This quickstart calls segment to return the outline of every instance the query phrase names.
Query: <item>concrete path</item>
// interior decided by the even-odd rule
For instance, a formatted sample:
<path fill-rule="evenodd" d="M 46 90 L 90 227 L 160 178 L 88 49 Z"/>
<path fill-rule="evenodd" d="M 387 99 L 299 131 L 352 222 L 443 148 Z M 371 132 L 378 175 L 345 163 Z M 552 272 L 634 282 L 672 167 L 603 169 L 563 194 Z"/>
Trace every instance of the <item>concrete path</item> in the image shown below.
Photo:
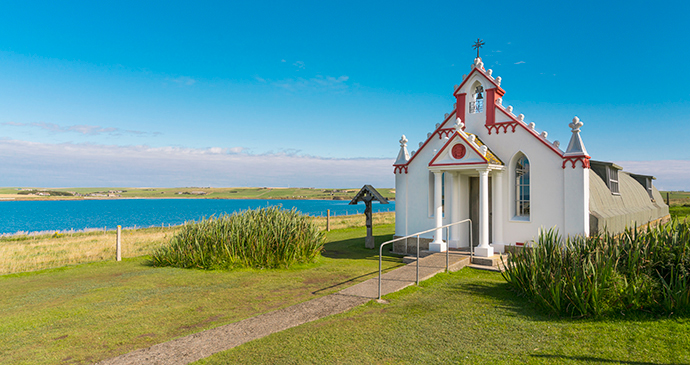
<path fill-rule="evenodd" d="M 252 340 L 331 315 L 344 312 L 378 297 L 378 276 L 333 294 L 332 294 L 237 322 L 131 352 L 99 363 L 111 365 L 134 364 L 187 364 L 209 356 L 215 353 L 230 349 Z M 382 295 L 400 290 L 415 283 L 416 269 L 416 261 L 384 274 L 382 278 Z M 446 255 L 437 253 L 420 259 L 420 281 L 433 277 L 437 273 L 445 271 Z M 450 271 L 456 271 L 469 265 L 469 257 L 463 254 L 451 252 L 449 256 Z"/>

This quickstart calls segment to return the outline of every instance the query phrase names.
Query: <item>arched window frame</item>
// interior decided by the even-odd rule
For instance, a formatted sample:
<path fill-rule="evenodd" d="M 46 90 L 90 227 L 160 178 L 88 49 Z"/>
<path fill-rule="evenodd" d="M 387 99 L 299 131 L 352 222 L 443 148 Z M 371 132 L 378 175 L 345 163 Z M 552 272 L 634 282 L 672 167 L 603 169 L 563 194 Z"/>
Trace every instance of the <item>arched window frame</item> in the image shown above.
<path fill-rule="evenodd" d="M 513 166 L 514 198 L 514 219 L 519 220 L 529 220 L 531 213 L 531 183 L 530 179 L 531 171 L 529 158 L 525 155 L 519 152 L 514 159 Z"/>
<path fill-rule="evenodd" d="M 473 84 L 472 89 L 472 98 L 469 104 L 469 110 L 470 114 L 480 113 L 484 111 L 484 89 L 481 83 L 478 81 Z"/>

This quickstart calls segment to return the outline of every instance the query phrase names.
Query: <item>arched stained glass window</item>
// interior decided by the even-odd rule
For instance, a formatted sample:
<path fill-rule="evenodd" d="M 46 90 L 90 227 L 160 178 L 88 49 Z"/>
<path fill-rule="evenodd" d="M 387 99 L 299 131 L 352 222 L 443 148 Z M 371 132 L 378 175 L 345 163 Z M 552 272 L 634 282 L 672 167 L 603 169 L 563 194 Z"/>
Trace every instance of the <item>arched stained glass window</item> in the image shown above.
<path fill-rule="evenodd" d="M 517 161 L 515 166 L 516 202 L 515 206 L 516 208 L 516 216 L 528 218 L 530 215 L 530 167 L 529 161 L 526 156 L 522 155 Z"/>

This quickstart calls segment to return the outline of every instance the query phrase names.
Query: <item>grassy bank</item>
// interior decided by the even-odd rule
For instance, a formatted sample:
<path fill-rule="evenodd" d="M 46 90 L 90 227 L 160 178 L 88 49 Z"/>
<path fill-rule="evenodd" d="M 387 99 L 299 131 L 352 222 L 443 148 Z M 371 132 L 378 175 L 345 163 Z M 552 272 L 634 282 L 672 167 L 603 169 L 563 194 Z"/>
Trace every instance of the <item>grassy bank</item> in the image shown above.
<path fill-rule="evenodd" d="M 4 274 L 38 270 L 76 264 L 114 259 L 116 236 L 112 230 L 106 233 L 100 232 L 81 233 L 54 235 L 32 236 L 25 235 L 0 238 L 0 275 Z M 142 229 L 123 230 L 122 241 L 122 254 L 124 258 L 136 257 L 149 254 L 166 242 L 179 231 L 179 227 L 158 227 Z M 331 229 L 337 229 L 364 226 L 365 219 L 362 214 L 345 216 L 331 217 Z M 374 213 L 374 231 L 377 232 L 377 226 L 394 223 L 394 213 Z M 326 229 L 326 218 L 317 217 L 312 219 L 319 229 Z"/>
<path fill-rule="evenodd" d="M 597 321 L 557 319 L 542 314 L 529 302 L 511 292 L 500 274 L 466 268 L 456 273 L 439 275 L 414 287 L 386 296 L 391 304 L 384 305 L 373 302 L 350 311 L 277 333 L 201 360 L 198 364 L 303 364 L 326 363 L 355 364 L 521 364 L 525 363 L 546 364 L 556 363 L 571 364 L 617 363 L 628 364 L 677 364 L 690 362 L 690 320 L 685 318 L 672 320 L 652 317 L 622 318 Z"/>
<path fill-rule="evenodd" d="M 365 228 L 352 228 L 328 232 L 324 251 L 315 263 L 298 266 L 290 270 L 267 270 L 247 269 L 231 271 L 210 271 L 170 268 L 155 268 L 147 265 L 147 257 L 125 259 L 121 262 L 105 261 L 27 273 L 0 276 L 0 332 L 2 336 L 0 343 L 0 362 L 18 364 L 91 363 L 192 333 L 230 323 L 328 294 L 375 276 L 378 268 L 377 251 L 364 249 Z M 393 225 L 376 228 L 376 241 L 380 243 L 391 238 Z M 387 269 L 401 265 L 399 257 L 385 257 L 384 264 Z"/>
<path fill-rule="evenodd" d="M 52 189 L 7 187 L 0 189 L 0 199 L 29 200 L 76 199 L 82 199 L 86 196 L 103 199 L 110 198 L 193 198 L 240 199 L 322 199 L 351 200 L 361 187 L 329 189 L 317 188 L 277 188 L 267 187 L 245 188 L 221 188 L 199 187 L 173 188 L 120 188 L 116 187 L 108 188 L 66 188 Z M 377 189 L 385 198 L 394 199 L 396 189 L 386 188 Z M 70 196 L 38 196 L 39 192 L 49 193 L 53 192 L 62 195 L 69 192 Z M 32 195 L 26 195 L 28 189 L 32 189 Z"/>

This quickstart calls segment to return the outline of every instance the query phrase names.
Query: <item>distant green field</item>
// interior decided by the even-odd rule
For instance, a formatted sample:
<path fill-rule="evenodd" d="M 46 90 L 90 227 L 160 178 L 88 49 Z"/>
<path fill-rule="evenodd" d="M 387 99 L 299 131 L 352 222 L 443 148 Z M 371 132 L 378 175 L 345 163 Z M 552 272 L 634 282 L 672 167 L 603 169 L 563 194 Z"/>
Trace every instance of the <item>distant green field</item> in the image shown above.
<path fill-rule="evenodd" d="M 221 188 L 199 187 L 171 188 L 120 188 L 116 187 L 104 188 L 56 188 L 52 189 L 7 187 L 0 189 L 0 195 L 11 195 L 16 199 L 48 199 L 52 197 L 31 195 L 24 195 L 28 189 L 34 189 L 32 193 L 56 191 L 61 192 L 68 192 L 77 194 L 76 198 L 91 194 L 99 194 L 103 197 L 111 196 L 126 198 L 208 198 L 237 199 L 306 199 L 347 200 L 352 199 L 360 188 L 323 189 L 319 188 L 273 188 L 269 187 L 247 188 Z M 395 189 L 387 188 L 377 189 L 385 198 L 394 199 L 395 195 Z"/>
<path fill-rule="evenodd" d="M 690 192 L 680 191 L 660 191 L 665 203 L 667 198 L 667 193 L 670 200 L 670 206 L 677 206 L 686 204 L 690 204 Z"/>

